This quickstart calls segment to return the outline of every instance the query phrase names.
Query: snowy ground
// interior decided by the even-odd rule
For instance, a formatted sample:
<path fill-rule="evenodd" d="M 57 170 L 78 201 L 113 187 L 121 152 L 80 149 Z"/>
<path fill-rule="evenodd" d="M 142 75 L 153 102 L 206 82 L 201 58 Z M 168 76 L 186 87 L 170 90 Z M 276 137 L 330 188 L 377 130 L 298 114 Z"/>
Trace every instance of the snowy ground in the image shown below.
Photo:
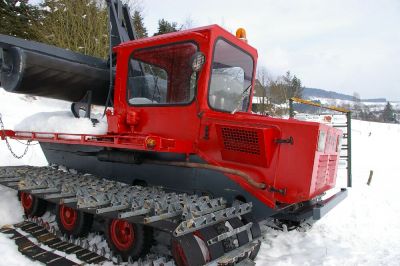
<path fill-rule="evenodd" d="M 257 258 L 257 265 L 400 265 L 400 201 L 397 196 L 400 183 L 400 162 L 397 153 L 400 149 L 400 125 L 392 125 L 357 121 L 353 121 L 353 187 L 350 191 L 349 197 L 307 232 L 278 232 L 271 230 L 267 233 L 260 252 Z M 68 103 L 45 100 L 34 100 L 28 97 L 6 93 L 0 88 L 0 112 L 3 116 L 3 120 L 7 128 L 12 128 L 27 116 L 40 112 L 64 111 L 69 109 Z M 22 221 L 22 210 L 16 198 L 16 192 L 0 186 L 0 226 Z M 26 157 L 21 160 L 16 159 L 11 156 L 4 142 L 0 142 L 0 166 L 25 164 L 38 165 L 46 165 L 45 158 L 38 145 L 30 147 Z M 18 253 L 15 244 L 0 234 L 0 265 L 38 265 Z M 10 142 L 17 154 L 23 152 L 25 146 L 16 142 Z M 370 169 L 374 171 L 374 176 L 370 187 L 366 185 Z M 338 183 L 344 184 L 344 173 Z"/>

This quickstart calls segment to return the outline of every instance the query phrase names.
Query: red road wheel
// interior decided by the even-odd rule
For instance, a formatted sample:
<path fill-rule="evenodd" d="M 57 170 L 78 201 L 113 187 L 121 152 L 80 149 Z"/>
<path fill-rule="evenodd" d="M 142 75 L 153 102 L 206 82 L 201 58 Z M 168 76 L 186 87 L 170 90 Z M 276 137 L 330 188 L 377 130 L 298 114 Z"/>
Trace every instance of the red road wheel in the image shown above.
<path fill-rule="evenodd" d="M 67 206 L 63 205 L 57 205 L 56 218 L 59 228 L 64 234 L 71 235 L 75 237 L 80 237 L 86 235 L 89 231 L 92 225 L 93 221 L 93 215 L 79 211 Z"/>
<path fill-rule="evenodd" d="M 20 195 L 21 203 L 23 208 L 28 211 L 32 209 L 33 203 L 33 196 L 31 194 L 23 192 L 22 191 Z"/>
<path fill-rule="evenodd" d="M 73 230 L 76 225 L 78 216 L 78 211 L 64 205 L 60 205 L 59 212 L 61 222 L 64 228 L 70 231 Z"/>
<path fill-rule="evenodd" d="M 135 260 L 139 258 L 143 254 L 147 252 L 150 247 L 152 236 L 152 231 L 148 228 L 146 228 L 142 225 L 128 222 L 124 220 L 120 219 L 110 219 L 107 223 L 106 233 L 107 241 L 111 249 L 122 257 L 122 259 L 126 261 L 130 257 Z"/>
<path fill-rule="evenodd" d="M 32 195 L 32 194 L 24 192 L 19 192 L 20 201 L 26 215 L 29 216 L 41 216 L 45 213 L 47 206 L 47 202 Z"/>
<path fill-rule="evenodd" d="M 111 222 L 110 229 L 110 234 L 112 241 L 117 248 L 121 251 L 125 251 L 129 249 L 133 244 L 135 240 L 135 233 L 132 224 L 124 220 L 120 220 L 116 219 Z"/>

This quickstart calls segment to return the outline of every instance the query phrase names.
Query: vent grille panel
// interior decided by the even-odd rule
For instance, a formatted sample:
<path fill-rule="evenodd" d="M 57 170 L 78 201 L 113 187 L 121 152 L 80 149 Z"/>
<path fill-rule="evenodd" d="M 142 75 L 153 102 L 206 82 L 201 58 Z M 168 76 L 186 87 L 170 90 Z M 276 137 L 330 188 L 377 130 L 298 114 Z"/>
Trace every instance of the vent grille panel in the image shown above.
<path fill-rule="evenodd" d="M 221 150 L 221 157 L 223 160 L 236 162 L 246 164 L 255 165 L 263 167 L 269 167 L 275 149 L 275 145 L 273 141 L 277 136 L 276 132 L 270 128 L 266 128 L 242 127 L 230 125 L 216 125 L 216 127 L 218 138 L 219 146 Z"/>
<path fill-rule="evenodd" d="M 240 152 L 257 155 L 261 155 L 260 146 L 258 133 L 257 131 L 247 130 L 235 128 L 222 127 L 221 130 L 223 142 L 224 149 L 232 151 Z"/>

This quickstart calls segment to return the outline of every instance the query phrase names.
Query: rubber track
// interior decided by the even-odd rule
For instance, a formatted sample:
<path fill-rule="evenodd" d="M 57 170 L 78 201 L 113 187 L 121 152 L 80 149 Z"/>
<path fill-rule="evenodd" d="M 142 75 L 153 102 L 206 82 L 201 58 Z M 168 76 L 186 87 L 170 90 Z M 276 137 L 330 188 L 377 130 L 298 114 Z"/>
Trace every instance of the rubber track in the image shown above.
<path fill-rule="evenodd" d="M 73 243 L 66 241 L 61 240 L 61 239 L 52 233 L 48 231 L 45 227 L 39 225 L 33 222 L 27 221 L 22 222 L 13 226 L 27 233 L 32 237 L 36 239 L 40 243 L 47 246 L 52 249 L 67 253 L 68 254 L 75 254 L 77 258 L 83 262 L 91 264 L 98 264 L 107 261 L 107 258 L 103 257 L 98 254 Z M 20 235 L 22 235 L 14 229 L 3 228 L 0 232 L 10 230 L 10 232 L 15 232 Z M 36 253 L 32 252 L 32 256 L 19 251 L 23 254 L 33 259 L 37 258 L 32 258 Z M 67 265 L 76 265 L 74 263 Z M 32 242 L 31 241 L 25 237 L 28 241 Z M 39 251 L 39 253 L 43 252 L 44 251 Z M 51 251 L 46 253 L 52 253 Z M 46 264 L 46 262 L 40 261 L 42 262 Z M 40 247 L 36 247 L 40 249 Z"/>
<path fill-rule="evenodd" d="M 25 236 L 18 232 L 15 228 L 10 228 L 4 227 L 0 229 L 1 233 L 8 235 L 10 239 L 15 241 L 15 243 L 18 247 L 19 252 L 29 258 L 40 262 L 46 265 L 51 266 L 72 266 L 79 265 L 74 262 L 54 253 L 50 251 L 45 250 L 41 248 L 36 244 L 29 240 L 27 236 Z"/>

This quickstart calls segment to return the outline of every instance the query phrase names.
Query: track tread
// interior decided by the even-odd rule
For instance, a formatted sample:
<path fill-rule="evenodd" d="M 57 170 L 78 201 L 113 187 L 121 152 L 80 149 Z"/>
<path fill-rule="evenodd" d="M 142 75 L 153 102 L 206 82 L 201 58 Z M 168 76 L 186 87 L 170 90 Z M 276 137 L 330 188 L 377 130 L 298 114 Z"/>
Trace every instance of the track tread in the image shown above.
<path fill-rule="evenodd" d="M 86 263 L 92 263 L 96 264 L 104 262 L 108 259 L 96 253 L 75 244 L 64 241 L 59 238 L 50 232 L 42 226 L 30 221 L 25 221 L 25 222 L 17 224 L 15 226 L 28 234 L 38 240 L 38 242 L 47 246 L 52 249 L 63 252 L 67 254 L 75 254 L 79 260 L 81 260 Z M 18 232 L 14 229 L 9 230 L 9 228 L 4 228 L 7 234 L 13 234 L 13 232 Z M 21 234 L 17 236 L 16 243 L 22 242 L 26 241 L 23 238 L 17 238 L 21 236 Z M 31 257 L 28 253 L 26 256 Z M 55 265 L 60 265 L 56 263 Z M 58 260 L 54 262 L 58 262 Z"/>
<path fill-rule="evenodd" d="M 43 249 L 36 244 L 31 241 L 28 237 L 21 234 L 14 228 L 4 227 L 0 230 L 7 235 L 13 235 L 9 238 L 16 241 L 14 241 L 18 248 L 19 252 L 29 258 L 43 263 L 49 266 L 57 265 L 62 266 L 74 266 L 78 264 L 62 256 L 56 254 L 50 251 Z"/>

